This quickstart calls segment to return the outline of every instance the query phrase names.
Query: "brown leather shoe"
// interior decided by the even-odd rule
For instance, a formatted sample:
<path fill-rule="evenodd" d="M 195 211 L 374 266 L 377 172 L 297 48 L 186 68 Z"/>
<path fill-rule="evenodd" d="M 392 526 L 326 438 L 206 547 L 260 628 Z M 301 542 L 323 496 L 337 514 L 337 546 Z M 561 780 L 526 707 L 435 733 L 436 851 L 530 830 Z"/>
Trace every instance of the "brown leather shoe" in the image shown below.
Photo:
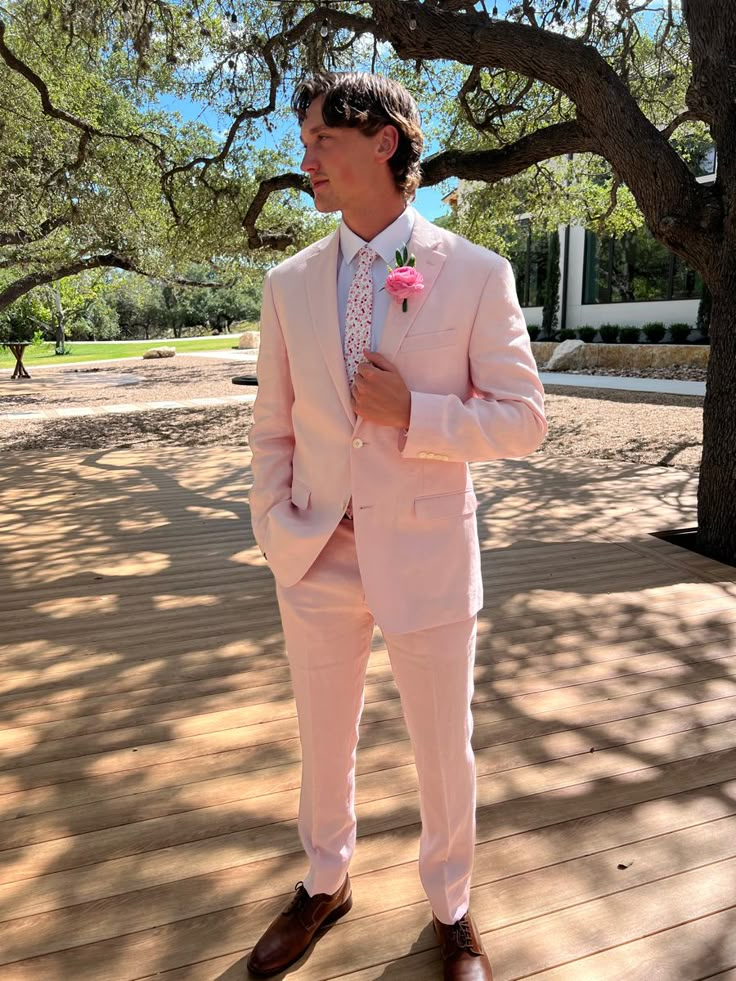
<path fill-rule="evenodd" d="M 348 912 L 352 906 L 352 895 L 349 879 L 347 875 L 342 887 L 333 895 L 321 894 L 310 897 L 302 882 L 296 883 L 296 893 L 287 906 L 272 922 L 252 950 L 246 962 L 248 970 L 255 976 L 266 977 L 280 973 L 300 958 L 306 951 L 317 933 L 326 928 Z"/>
<path fill-rule="evenodd" d="M 479 933 L 470 915 L 467 913 L 452 925 L 443 924 L 433 915 L 433 923 L 440 945 L 443 959 L 444 981 L 494 981 L 490 962 L 483 948 Z"/>

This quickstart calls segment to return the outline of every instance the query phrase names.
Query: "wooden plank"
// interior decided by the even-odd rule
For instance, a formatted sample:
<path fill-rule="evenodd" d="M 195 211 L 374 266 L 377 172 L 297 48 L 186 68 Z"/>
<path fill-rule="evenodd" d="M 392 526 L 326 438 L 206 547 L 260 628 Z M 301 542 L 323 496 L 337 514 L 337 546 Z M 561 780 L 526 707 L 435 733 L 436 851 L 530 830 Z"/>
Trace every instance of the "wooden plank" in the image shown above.
<path fill-rule="evenodd" d="M 105 771 L 65 782 L 61 788 L 53 783 L 0 795 L 0 817 L 16 820 L 19 813 L 30 815 L 55 810 L 62 804 L 64 809 L 126 795 L 142 795 L 152 791 L 179 787 L 205 779 L 298 761 L 300 757 L 298 738 L 292 732 L 292 737 L 169 763 L 152 764 L 123 772 Z M 520 716 L 503 703 L 490 703 L 474 707 L 475 730 L 474 742 L 480 739 L 484 730 L 493 735 L 497 747 L 516 740 L 555 734 L 594 725 L 628 720 L 639 728 L 648 726 L 647 719 L 653 708 L 650 693 L 594 701 L 561 709 L 549 717 L 544 713 Z M 736 681 L 726 678 L 704 683 L 700 681 L 656 691 L 656 706 L 663 711 L 690 706 L 696 721 L 703 721 L 697 705 L 734 697 Z M 406 730 L 403 717 L 370 723 L 362 722 L 358 755 L 358 773 L 363 765 L 363 748 L 406 739 Z"/>
<path fill-rule="evenodd" d="M 222 450 L 148 452 L 143 476 L 136 451 L 100 453 L 105 471 L 83 453 L 62 458 L 21 457 L 3 499 L 19 506 L 12 549 L 3 556 L 8 583 L 0 598 L 0 612 L 21 608 L 32 588 L 31 640 L 15 626 L 0 661 L 26 687 L 0 696 L 6 760 L 20 765 L 0 775 L 1 857 L 24 862 L 37 852 L 41 874 L 0 885 L 11 940 L 29 977 L 125 977 L 166 970 L 170 977 L 242 977 L 246 931 L 277 908 L 304 866 L 294 820 L 299 767 L 295 720 L 271 576 L 262 564 L 242 515 L 249 477 L 222 471 Z M 594 941 L 604 934 L 609 951 L 649 941 L 619 929 L 614 890 L 622 878 L 639 898 L 658 888 L 680 896 L 686 874 L 696 902 L 711 889 L 730 848 L 734 773 L 733 700 L 736 689 L 732 642 L 736 610 L 733 576 L 709 561 L 681 562 L 677 550 L 645 536 L 653 521 L 681 524 L 694 480 L 672 471 L 543 458 L 473 467 L 480 493 L 501 494 L 514 520 L 496 510 L 479 512 L 488 603 L 479 631 L 475 738 L 479 760 L 478 852 L 473 904 L 494 941 L 506 942 L 510 956 L 528 955 L 521 974 L 556 968 L 537 954 L 559 935 L 566 952 L 564 966 L 605 963 Z M 330 934 L 350 946 L 320 947 L 294 976 L 427 978 L 437 972 L 436 953 L 415 868 L 418 810 L 410 751 L 385 652 L 375 639 L 358 762 L 359 847 L 353 864 L 359 887 L 376 900 Z M 681 934 L 686 925 L 651 921 L 653 897 L 640 917 L 652 937 Z M 625 872 L 606 865 L 619 847 L 646 840 Z M 108 534 L 126 504 L 147 509 L 146 528 L 134 519 Z M 77 528 L 57 525 L 73 496 L 78 503 Z M 181 507 L 182 487 L 194 508 L 183 519 L 164 525 Z M 245 589 L 252 612 L 245 629 L 236 601 Z M 70 544 L 82 529 L 90 546 L 71 557 Z M 213 620 L 219 621 L 217 646 L 208 642 Z M 388 964 L 384 937 L 397 945 Z M 494 920 L 493 896 L 507 918 Z M 723 916 L 712 908 L 701 920 Z"/>
<path fill-rule="evenodd" d="M 527 918 L 539 916 L 692 869 L 705 867 L 732 857 L 736 851 L 736 815 L 622 845 L 615 844 L 601 852 L 590 853 L 562 862 L 546 863 L 546 847 L 532 856 L 533 842 L 516 846 L 525 852 L 525 871 L 509 874 L 509 865 L 502 857 L 500 843 L 482 845 L 477 849 L 474 889 L 495 883 L 497 891 L 495 930 L 514 922 L 521 910 Z M 66 949 L 72 936 L 76 947 L 207 914 L 257 900 L 246 887 L 249 869 L 229 870 L 224 874 L 183 881 L 173 886 L 133 893 L 107 901 L 74 906 L 62 911 L 16 918 L 3 924 L 3 949 L 0 964 Z M 423 902 L 424 896 L 414 860 L 353 875 L 354 888 L 361 901 L 357 915 L 362 917 Z M 245 916 L 243 943 L 254 943 L 264 925 Z M 617 866 L 624 858 L 630 864 L 623 875 Z M 270 896 L 274 902 L 282 904 L 288 896 Z M 605 824 L 608 835 L 615 825 L 610 819 Z M 267 879 L 263 887 L 274 889 L 273 880 Z"/>
<path fill-rule="evenodd" d="M 549 970 L 535 976 L 540 981 L 617 981 L 624 976 L 629 981 L 647 981 L 659 977 L 674 981 L 692 981 L 696 978 L 725 981 L 736 976 L 736 906 L 725 911 L 698 918 L 692 921 Z"/>
<path fill-rule="evenodd" d="M 251 725 L 181 739 L 170 742 L 128 748 L 65 760 L 39 763 L 25 767 L 7 768 L 4 774 L 0 774 L 0 793 L 7 793 L 55 782 L 62 782 L 93 774 L 205 755 L 241 746 L 293 737 L 296 733 L 296 719 L 289 716 L 275 722 L 267 722 L 268 714 L 254 710 L 251 714 Z M 634 674 L 619 676 L 614 672 L 602 689 L 598 679 L 582 684 L 572 684 L 559 688 L 553 688 L 541 681 L 536 689 L 519 695 L 511 694 L 501 711 L 528 714 L 556 711 L 565 706 L 578 705 L 628 693 L 656 691 L 682 683 L 731 677 L 723 662 L 734 660 L 721 658 L 698 665 L 680 665 Z M 364 716 L 367 723 L 402 718 L 400 702 L 397 697 L 365 705 Z M 497 705 L 501 700 L 499 688 L 505 687 L 513 693 L 514 686 L 511 680 L 504 684 L 496 682 L 476 687 L 476 703 L 487 701 Z"/>
<path fill-rule="evenodd" d="M 290 839 L 293 822 L 298 809 L 298 768 L 287 767 L 286 789 L 272 789 L 260 771 L 261 788 L 243 786 L 244 795 L 240 800 L 88 833 L 3 851 L 0 882 L 8 882 L 70 868 L 240 831 L 251 830 L 251 855 L 262 859 L 274 853 L 276 821 Z M 697 739 L 670 735 L 638 742 L 635 753 L 626 753 L 626 747 L 602 753 L 588 753 L 547 763 L 524 765 L 508 770 L 500 770 L 496 748 L 476 752 L 478 806 L 530 795 L 568 790 L 579 784 L 613 778 L 647 780 L 663 763 L 699 757 L 706 768 L 706 755 L 720 751 L 731 752 L 736 763 L 736 722 L 714 724 L 700 731 Z M 391 767 L 389 781 L 382 770 L 361 774 L 357 782 L 358 813 L 367 833 L 390 826 L 398 810 L 413 823 L 419 810 L 414 764 Z"/>
<path fill-rule="evenodd" d="M 504 897 L 506 920 L 499 920 L 498 881 L 472 889 L 472 907 L 483 932 L 494 931 L 487 941 L 501 977 L 516 977 L 557 966 L 587 954 L 726 909 L 733 905 L 736 858 L 710 862 L 706 878 L 701 868 L 673 873 L 665 877 L 547 912 L 545 932 L 529 942 L 530 925 L 538 914 L 535 907 L 509 904 L 528 901 L 526 893 L 515 901 L 509 879 Z M 284 900 L 242 905 L 113 938 L 14 962 L 0 968 L 0 976 L 22 981 L 27 978 L 126 979 L 176 967 L 196 960 L 251 946 L 274 912 Z M 429 910 L 425 899 L 405 906 L 400 883 L 394 893 L 371 877 L 353 884 L 358 910 L 365 901 L 366 915 L 353 910 L 317 947 L 293 976 L 318 981 L 341 976 L 347 949 L 355 965 L 374 963 L 378 937 L 383 963 L 436 944 L 428 924 Z M 565 868 L 545 870 L 548 882 L 543 895 L 553 895 L 555 883 L 574 881 L 575 875 L 564 876 Z M 368 889 L 384 908 L 369 912 L 377 906 Z"/>
<path fill-rule="evenodd" d="M 647 621 L 642 617 L 633 622 L 629 612 L 624 625 L 607 619 L 593 629 L 587 620 L 577 620 L 576 629 L 555 629 L 548 626 L 498 634 L 481 620 L 476 656 L 480 665 L 491 658 L 494 671 L 503 663 L 517 664 L 539 657 L 539 663 L 560 666 L 560 660 L 566 654 L 579 660 L 581 648 L 585 650 L 585 658 L 604 659 L 622 655 L 622 649 L 634 653 L 646 653 L 653 650 L 682 649 L 684 637 L 688 647 L 729 638 L 736 617 L 736 605 L 716 615 L 710 604 L 705 610 L 691 610 L 675 619 L 670 612 Z M 27 642 L 12 650 L 12 660 L 17 662 L 22 651 L 25 663 L 44 671 L 44 676 L 57 665 L 65 665 L 78 671 L 100 666 L 119 656 L 120 643 L 124 636 L 129 641 L 125 646 L 126 664 L 150 664 L 151 644 L 166 640 L 158 657 L 170 663 L 182 655 L 191 663 L 211 657 L 212 645 L 200 650 L 192 646 L 192 638 L 206 635 L 212 624 L 201 621 L 202 613 L 194 609 L 190 614 L 197 621 L 190 625 L 180 614 L 172 621 L 159 621 L 156 611 L 151 612 L 152 624 L 147 630 L 145 618 L 133 629 L 122 625 L 128 621 L 122 617 L 119 632 L 116 619 L 96 637 L 85 632 L 83 646 L 77 640 L 73 650 L 67 646 L 40 651 Z M 281 634 L 275 609 L 267 621 L 248 618 L 248 638 L 244 640 L 242 617 L 218 619 L 218 642 L 222 649 L 230 631 L 235 635 L 237 652 L 245 654 L 261 655 L 255 627 L 269 628 Z M 376 632 L 374 647 L 382 647 L 380 632 Z M 183 641 L 184 651 L 177 651 L 177 641 Z M 109 639 L 115 636 L 115 647 Z"/>
<path fill-rule="evenodd" d="M 239 752 L 235 772 L 225 776 L 213 776 L 208 757 L 196 781 L 188 771 L 188 781 L 185 786 L 117 796 L 106 804 L 96 799 L 93 804 L 71 805 L 65 795 L 66 806 L 43 816 L 36 811 L 30 814 L 23 794 L 11 820 L 0 821 L 0 851 L 50 840 L 241 800 L 247 787 L 249 797 L 299 786 L 301 769 L 298 741 L 294 738 L 287 745 L 279 744 L 270 761 L 260 746 Z M 535 763 L 550 762 L 594 751 L 606 752 L 615 748 L 636 747 L 642 741 L 670 734 L 700 733 L 704 727 L 736 719 L 736 695 L 730 698 L 651 713 L 640 719 L 596 724 L 534 738 L 524 735 L 504 743 L 497 723 L 474 728 L 475 751 L 492 749 L 494 757 L 478 763 L 480 773 L 500 772 Z M 356 771 L 360 775 L 412 765 L 413 755 L 410 743 L 402 725 L 400 733 L 403 738 L 359 749 Z"/>
<path fill-rule="evenodd" d="M 549 846 L 547 862 L 553 863 L 557 854 L 575 855 L 608 847 L 616 840 L 627 842 L 656 833 L 662 826 L 673 829 L 731 814 L 735 791 L 733 752 L 725 752 L 708 757 L 661 765 L 652 781 L 601 782 L 576 786 L 575 792 L 546 792 L 479 806 L 477 814 L 477 842 L 502 841 L 503 867 L 511 873 L 526 868 L 529 834 L 532 840 L 541 828 Z M 183 872 L 190 877 L 238 867 L 240 875 L 248 875 L 243 863 L 254 870 L 255 879 L 249 878 L 248 896 L 268 898 L 280 874 L 287 875 L 286 890 L 303 871 L 304 858 L 293 821 L 264 829 L 263 836 L 273 847 L 273 858 L 260 860 L 255 857 L 253 832 L 237 832 L 141 854 L 59 871 L 46 871 L 42 876 L 0 885 L 0 908 L 4 919 L 179 881 Z M 419 831 L 419 811 L 397 813 L 382 827 L 362 820 L 358 826 L 359 844 L 352 866 L 355 875 L 380 865 L 379 852 L 391 864 L 415 858 Z M 617 821 L 610 835 L 600 822 Z M 514 836 L 524 837 L 524 844 L 517 850 Z M 574 834 L 569 831 L 565 822 L 574 822 Z"/>
<path fill-rule="evenodd" d="M 271 717 L 295 716 L 287 665 L 280 665 L 273 673 L 283 681 L 277 684 L 258 684 L 274 676 L 271 672 L 253 671 L 251 688 L 239 692 L 236 707 L 207 712 L 188 719 L 179 715 L 180 722 L 163 728 L 161 718 L 149 712 L 137 726 L 136 713 L 119 710 L 115 715 L 116 724 L 96 725 L 86 718 L 74 724 L 56 724 L 0 729 L 0 759 L 5 759 L 7 767 L 12 767 L 16 754 L 22 753 L 23 766 L 46 760 L 68 758 L 85 754 L 88 744 L 93 741 L 97 750 L 133 745 L 197 733 L 250 724 L 254 712 L 258 715 L 258 706 L 264 706 Z M 511 658 L 477 666 L 476 674 L 485 680 L 476 682 L 476 704 L 486 700 L 488 684 L 502 694 L 509 694 L 509 684 L 517 685 L 522 693 L 527 684 L 531 690 L 547 690 L 551 687 L 565 687 L 571 678 L 585 685 L 592 673 L 593 678 L 650 672 L 692 655 L 693 648 L 679 649 L 673 659 L 666 650 L 616 657 L 624 652 L 603 647 L 580 663 L 578 653 L 558 657 L 548 654 L 519 661 Z M 386 656 L 375 663 L 369 676 L 365 697 L 367 705 L 384 699 L 387 684 L 394 691 L 392 672 Z M 694 645 L 700 663 L 721 659 L 723 648 L 714 644 L 702 650 Z M 152 739 L 146 733 L 144 726 L 150 718 Z"/>

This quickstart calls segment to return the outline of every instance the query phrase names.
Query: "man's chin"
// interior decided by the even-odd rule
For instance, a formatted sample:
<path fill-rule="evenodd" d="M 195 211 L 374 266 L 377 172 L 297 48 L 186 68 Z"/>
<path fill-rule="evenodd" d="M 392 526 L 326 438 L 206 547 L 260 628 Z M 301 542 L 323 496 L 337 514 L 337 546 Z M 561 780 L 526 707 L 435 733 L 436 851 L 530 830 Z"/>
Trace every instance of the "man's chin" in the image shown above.
<path fill-rule="evenodd" d="M 315 209 L 321 213 L 332 213 L 340 210 L 339 206 L 333 202 L 325 199 L 321 199 L 315 195 L 314 204 Z"/>

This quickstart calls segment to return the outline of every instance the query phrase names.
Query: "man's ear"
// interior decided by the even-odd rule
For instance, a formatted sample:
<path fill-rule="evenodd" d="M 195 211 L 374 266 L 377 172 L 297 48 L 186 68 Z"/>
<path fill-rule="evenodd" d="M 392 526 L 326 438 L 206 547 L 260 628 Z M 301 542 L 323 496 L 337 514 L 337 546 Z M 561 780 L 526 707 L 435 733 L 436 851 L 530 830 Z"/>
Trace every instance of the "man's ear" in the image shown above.
<path fill-rule="evenodd" d="M 397 128 L 392 125 L 385 125 L 381 132 L 381 137 L 377 147 L 377 151 L 380 156 L 387 161 L 393 156 L 397 149 L 399 140 L 399 134 Z"/>

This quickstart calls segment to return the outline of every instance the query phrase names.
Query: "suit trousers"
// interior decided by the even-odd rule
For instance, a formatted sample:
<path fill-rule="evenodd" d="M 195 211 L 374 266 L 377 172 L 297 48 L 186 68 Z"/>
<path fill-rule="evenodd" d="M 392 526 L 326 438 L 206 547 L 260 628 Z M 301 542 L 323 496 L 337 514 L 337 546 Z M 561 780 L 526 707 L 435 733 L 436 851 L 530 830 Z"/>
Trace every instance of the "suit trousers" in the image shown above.
<path fill-rule="evenodd" d="M 303 883 L 309 894 L 334 893 L 344 881 L 356 843 L 355 766 L 366 671 L 375 620 L 365 601 L 351 521 L 343 520 L 303 579 L 288 588 L 276 585 L 298 718 L 302 755 L 302 776 L 297 828 L 310 865 Z M 476 786 L 471 709 L 476 630 L 476 617 L 411 633 L 393 634 L 383 632 L 413 750 L 420 789 L 421 835 L 419 849 L 419 874 L 434 913 L 442 923 L 453 923 L 467 911 L 474 849 Z M 386 771 L 386 792 L 390 794 L 391 770 Z"/>

